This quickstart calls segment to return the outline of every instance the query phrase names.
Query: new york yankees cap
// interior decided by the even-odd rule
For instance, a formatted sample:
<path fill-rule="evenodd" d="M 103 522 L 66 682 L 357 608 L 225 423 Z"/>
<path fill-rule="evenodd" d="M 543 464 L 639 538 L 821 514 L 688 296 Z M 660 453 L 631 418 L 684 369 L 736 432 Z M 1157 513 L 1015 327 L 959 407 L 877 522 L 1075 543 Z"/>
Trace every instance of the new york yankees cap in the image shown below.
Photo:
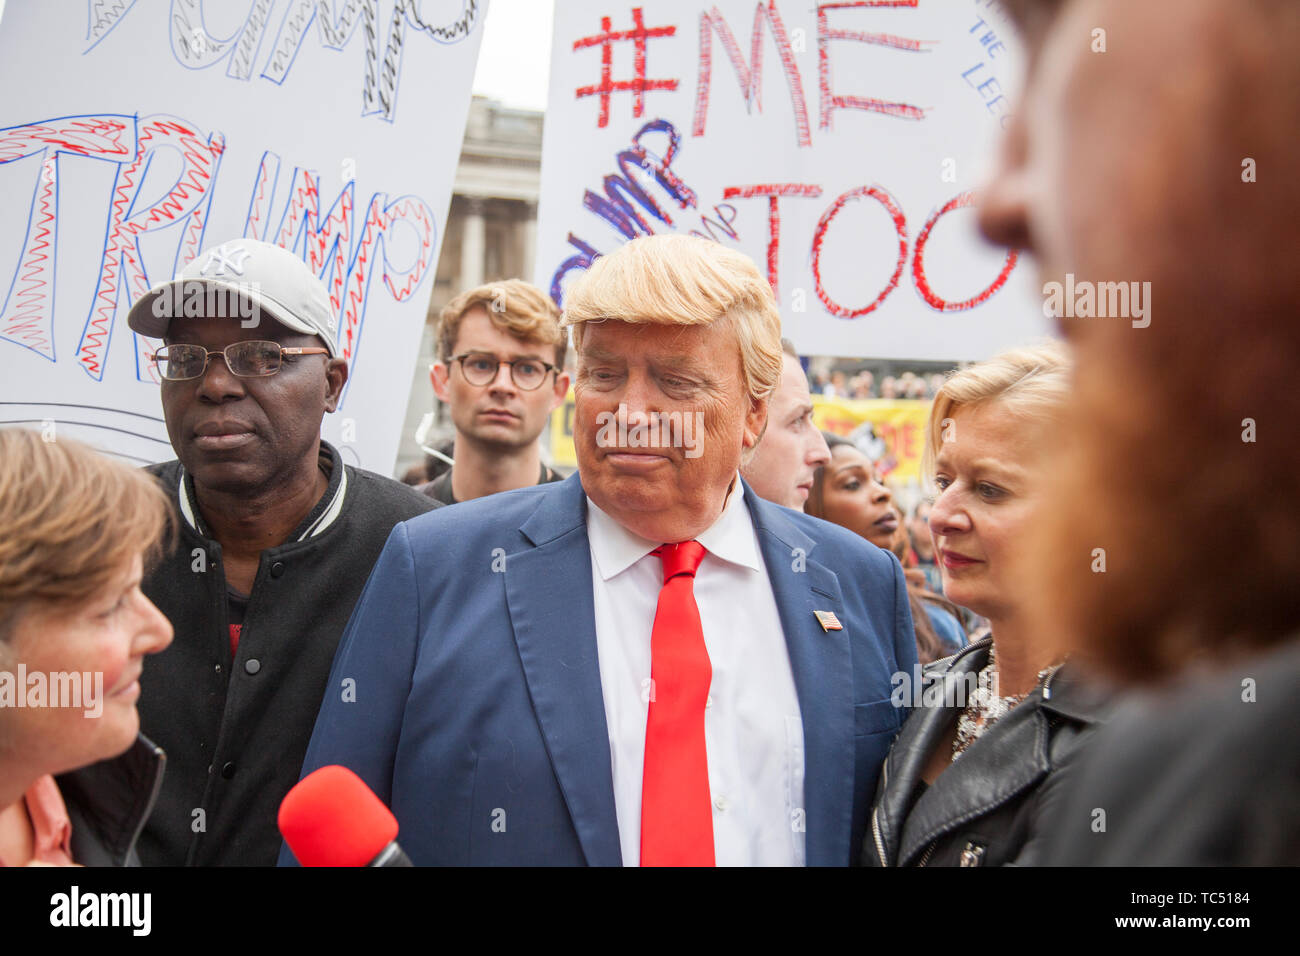
<path fill-rule="evenodd" d="M 132 305 L 126 322 L 135 333 L 155 338 L 164 338 L 172 318 L 217 315 L 246 320 L 252 328 L 264 315 L 296 332 L 320 337 L 332 357 L 339 357 L 337 342 L 337 319 L 324 284 L 296 254 L 279 246 L 253 239 L 242 238 L 227 241 L 202 252 L 173 279 L 156 285 Z"/>

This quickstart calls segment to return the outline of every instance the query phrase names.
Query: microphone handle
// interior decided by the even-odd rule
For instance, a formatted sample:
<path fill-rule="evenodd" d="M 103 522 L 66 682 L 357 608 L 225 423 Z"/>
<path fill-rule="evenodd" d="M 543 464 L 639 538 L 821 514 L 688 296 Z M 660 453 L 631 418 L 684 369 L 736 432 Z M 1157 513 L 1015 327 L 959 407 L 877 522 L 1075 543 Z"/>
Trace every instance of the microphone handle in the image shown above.
<path fill-rule="evenodd" d="M 394 839 L 366 866 L 371 867 L 413 867 L 413 864 Z"/>

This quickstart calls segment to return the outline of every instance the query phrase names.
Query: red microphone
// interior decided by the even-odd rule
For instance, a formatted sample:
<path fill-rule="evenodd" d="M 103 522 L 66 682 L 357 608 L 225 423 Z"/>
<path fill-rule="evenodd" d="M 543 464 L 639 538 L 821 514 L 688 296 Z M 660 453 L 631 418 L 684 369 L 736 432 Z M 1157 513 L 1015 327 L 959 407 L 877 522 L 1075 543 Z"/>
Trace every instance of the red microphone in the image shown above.
<path fill-rule="evenodd" d="M 278 815 L 278 827 L 288 846 L 302 866 L 365 867 L 409 867 L 413 865 L 396 842 L 398 823 L 395 817 L 360 777 L 344 766 L 330 765 L 314 771 L 292 788 L 281 803 Z"/>

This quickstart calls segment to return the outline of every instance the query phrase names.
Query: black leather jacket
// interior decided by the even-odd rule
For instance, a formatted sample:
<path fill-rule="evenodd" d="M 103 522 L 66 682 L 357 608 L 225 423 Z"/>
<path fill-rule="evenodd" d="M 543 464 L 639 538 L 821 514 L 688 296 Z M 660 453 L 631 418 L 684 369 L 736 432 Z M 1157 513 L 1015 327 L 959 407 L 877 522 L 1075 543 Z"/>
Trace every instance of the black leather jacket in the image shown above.
<path fill-rule="evenodd" d="M 1131 693 L 1071 772 L 1065 790 L 1070 797 L 1051 824 L 1051 838 L 1043 850 L 1043 863 L 1056 866 L 1300 866 L 1300 723 L 1295 693 L 1300 686 L 1300 636 L 1299 632 L 1275 648 L 1218 664 L 1215 674 L 1187 677 L 1166 687 Z M 1098 827 L 1098 808 L 1104 808 L 1106 829 Z"/>
<path fill-rule="evenodd" d="M 87 866 L 140 866 L 135 844 L 158 796 L 165 767 L 165 753 L 141 734 L 130 749 L 118 757 L 96 763 L 56 777 L 56 782 L 67 809 L 71 825 L 71 853 L 73 862 Z"/>
<path fill-rule="evenodd" d="M 1094 686 L 1081 683 L 1068 661 L 970 747 L 927 788 L 920 777 L 936 746 L 947 746 L 947 737 L 960 712 L 961 694 L 938 695 L 946 680 L 953 680 L 958 691 L 975 687 L 975 675 L 987 662 L 992 638 L 985 637 L 952 656 L 927 665 L 922 673 L 922 697 L 901 729 L 882 770 L 862 855 L 863 865 L 974 866 L 1035 863 L 1043 841 L 1040 820 L 1061 801 L 1061 771 L 1073 763 L 1078 752 L 1109 711 L 1109 697 Z M 925 694 L 928 689 L 935 698 L 927 702 Z"/>

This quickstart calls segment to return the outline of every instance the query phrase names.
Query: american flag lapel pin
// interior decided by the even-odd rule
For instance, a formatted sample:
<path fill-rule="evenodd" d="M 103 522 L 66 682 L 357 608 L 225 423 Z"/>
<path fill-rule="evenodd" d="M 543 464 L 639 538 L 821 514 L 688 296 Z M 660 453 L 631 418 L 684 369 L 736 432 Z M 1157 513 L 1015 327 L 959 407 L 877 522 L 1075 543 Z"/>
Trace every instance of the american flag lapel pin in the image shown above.
<path fill-rule="evenodd" d="M 814 615 L 825 633 L 834 630 L 843 630 L 842 626 L 835 614 L 829 611 L 815 610 Z"/>

